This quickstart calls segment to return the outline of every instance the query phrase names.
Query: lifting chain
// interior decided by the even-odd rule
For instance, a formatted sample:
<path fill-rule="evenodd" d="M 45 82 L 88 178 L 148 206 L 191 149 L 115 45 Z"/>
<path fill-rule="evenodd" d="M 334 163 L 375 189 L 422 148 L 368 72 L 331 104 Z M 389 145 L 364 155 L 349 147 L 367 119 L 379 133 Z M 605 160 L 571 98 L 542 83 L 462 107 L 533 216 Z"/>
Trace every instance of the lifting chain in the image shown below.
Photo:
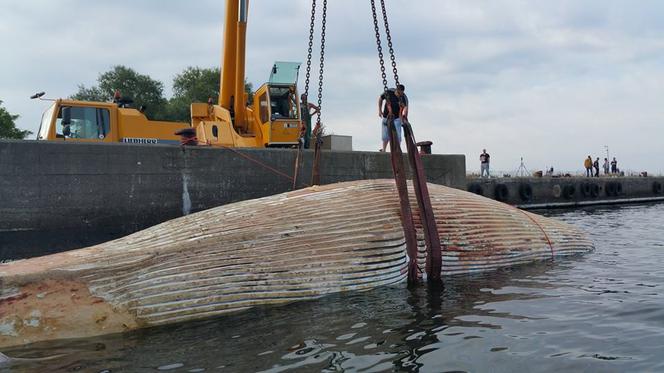
<path fill-rule="evenodd" d="M 322 20 L 321 33 L 320 60 L 319 79 L 318 94 L 318 98 L 317 105 L 318 103 L 317 120 L 317 126 L 320 126 L 321 120 L 320 122 L 322 107 L 322 95 L 323 85 L 324 71 L 324 67 L 326 32 L 326 20 L 327 4 L 327 0 L 323 0 Z M 317 135 L 317 141 L 319 141 L 318 134 Z"/>
<path fill-rule="evenodd" d="M 387 92 L 388 90 L 388 85 L 384 57 L 381 40 L 376 8 L 375 0 L 371 0 L 371 4 L 373 19 L 376 40 L 379 59 L 381 73 L 384 91 Z"/>
<path fill-rule="evenodd" d="M 325 48 L 326 38 L 326 27 L 327 5 L 327 0 L 323 0 L 321 31 L 321 37 L 320 54 L 319 63 L 320 61 L 318 87 L 317 104 L 318 108 L 316 122 L 317 127 L 320 127 L 321 119 L 322 96 L 324 76 Z M 304 94 L 307 100 L 307 105 L 309 100 L 309 92 L 311 76 L 311 72 L 313 49 L 315 26 L 316 0 L 312 0 L 312 7 L 311 11 L 309 35 L 307 60 L 306 67 L 305 87 Z M 318 136 L 315 132 L 313 136 Z"/>
<path fill-rule="evenodd" d="M 316 7 L 316 0 L 312 0 L 312 8 L 311 12 L 310 25 L 308 46 L 308 50 L 306 68 L 306 72 L 305 89 L 304 93 L 308 100 L 308 96 L 310 83 L 311 69 L 312 56 L 314 35 L 315 19 Z"/>
<path fill-rule="evenodd" d="M 320 154 L 320 150 L 322 142 L 321 133 L 322 91 L 323 91 L 325 52 L 326 32 L 327 0 L 323 0 L 322 11 L 321 34 L 320 57 L 317 104 L 318 108 L 317 112 L 316 123 L 312 131 L 312 135 L 315 142 L 314 149 L 314 158 L 312 166 L 312 185 L 320 185 L 320 174 L 319 170 Z M 309 110 L 308 103 L 311 73 L 311 69 L 315 28 L 316 0 L 312 0 L 312 6 L 310 24 L 306 74 L 305 86 L 305 90 L 304 94 L 307 101 L 305 104 L 305 110 Z"/>
<path fill-rule="evenodd" d="M 399 78 L 397 68 L 396 60 L 390 31 L 389 26 L 388 18 L 385 4 L 385 0 L 381 0 L 382 13 L 383 17 L 386 36 L 388 43 L 389 50 L 392 68 L 393 68 L 394 79 L 396 85 L 399 85 Z"/>
<path fill-rule="evenodd" d="M 378 53 L 380 65 L 381 75 L 383 83 L 383 87 L 386 92 L 388 89 L 388 85 L 383 49 L 381 41 L 378 17 L 375 0 L 371 0 L 371 6 Z M 385 0 L 380 0 L 384 27 L 389 50 L 390 58 L 396 86 L 399 84 L 399 79 L 395 54 L 392 41 L 386 7 L 385 4 Z"/>

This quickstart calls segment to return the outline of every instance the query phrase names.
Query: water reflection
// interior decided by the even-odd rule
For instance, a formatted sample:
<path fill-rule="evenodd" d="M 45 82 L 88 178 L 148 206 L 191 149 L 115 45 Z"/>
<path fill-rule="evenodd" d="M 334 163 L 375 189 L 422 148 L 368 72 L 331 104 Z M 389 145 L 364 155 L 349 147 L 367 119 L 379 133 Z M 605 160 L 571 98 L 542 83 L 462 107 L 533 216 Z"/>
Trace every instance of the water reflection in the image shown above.
<path fill-rule="evenodd" d="M 539 283 L 528 280 L 542 275 L 552 268 L 551 262 L 481 275 L 447 279 L 444 288 L 417 287 L 410 289 L 404 286 L 387 287 L 367 292 L 337 295 L 313 301 L 297 303 L 279 307 L 258 308 L 245 313 L 202 322 L 164 327 L 105 337 L 54 343 L 42 343 L 10 350 L 7 354 L 24 360 L 13 363 L 13 372 L 28 371 L 47 365 L 51 371 L 152 371 L 156 369 L 185 372 L 194 369 L 225 369 L 231 371 L 254 371 L 277 372 L 295 369 L 318 370 L 332 369 L 381 371 L 396 368 L 406 371 L 417 371 L 423 369 L 422 357 L 437 350 L 446 344 L 478 337 L 481 329 L 500 329 L 501 325 L 485 321 L 491 317 L 519 319 L 527 317 L 511 311 L 496 312 L 486 304 L 533 299 L 544 296 L 530 293 L 526 289 Z M 450 330 L 477 329 L 474 334 Z M 466 320 L 458 316 L 473 314 L 476 319 Z M 56 356 L 47 362 L 41 359 Z M 499 291 L 509 287 L 511 291 Z"/>

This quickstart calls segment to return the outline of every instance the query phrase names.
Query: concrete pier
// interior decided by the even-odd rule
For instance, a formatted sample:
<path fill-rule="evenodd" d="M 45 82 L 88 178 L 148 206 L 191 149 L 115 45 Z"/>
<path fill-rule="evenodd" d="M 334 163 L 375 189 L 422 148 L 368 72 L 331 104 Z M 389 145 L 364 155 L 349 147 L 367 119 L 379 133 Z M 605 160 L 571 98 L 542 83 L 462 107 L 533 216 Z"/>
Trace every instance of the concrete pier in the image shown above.
<path fill-rule="evenodd" d="M 0 141 L 0 260 L 29 257 L 87 246 L 123 236 L 173 218 L 233 202 L 267 196 L 291 190 L 296 151 L 285 149 L 226 149 L 201 147 L 185 148 L 163 145 L 103 144 L 23 141 Z M 321 184 L 366 179 L 392 178 L 389 154 L 370 152 L 343 152 L 323 151 L 321 158 Z M 464 155 L 427 155 L 423 159 L 429 182 L 464 189 L 466 185 Z M 312 151 L 304 151 L 298 178 L 300 187 L 308 185 L 311 178 Z"/>
<path fill-rule="evenodd" d="M 468 178 L 466 190 L 525 209 L 567 207 L 594 205 L 659 201 L 664 200 L 664 177 L 616 177 L 595 178 L 585 177 L 543 177 L 505 178 Z"/>
<path fill-rule="evenodd" d="M 120 237 L 176 217 L 233 202 L 267 196 L 291 190 L 296 151 L 284 149 L 226 149 L 199 147 L 191 148 L 163 145 L 101 144 L 23 141 L 0 141 L 0 260 L 37 256 L 91 245 Z M 464 155 L 430 155 L 422 157 L 429 182 L 471 191 L 526 209 L 576 206 L 664 200 L 664 177 L 602 177 L 598 178 L 568 177 L 466 179 Z M 321 161 L 321 184 L 352 180 L 392 178 L 389 154 L 373 152 L 345 152 L 323 151 Z M 312 151 L 304 151 L 298 176 L 300 188 L 310 183 Z"/>

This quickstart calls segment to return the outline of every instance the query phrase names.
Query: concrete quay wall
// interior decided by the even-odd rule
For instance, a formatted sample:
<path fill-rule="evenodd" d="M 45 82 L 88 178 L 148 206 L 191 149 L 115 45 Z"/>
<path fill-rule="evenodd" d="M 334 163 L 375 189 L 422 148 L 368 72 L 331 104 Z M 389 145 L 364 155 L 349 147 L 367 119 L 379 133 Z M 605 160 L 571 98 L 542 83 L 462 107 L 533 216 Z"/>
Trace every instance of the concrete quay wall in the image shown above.
<path fill-rule="evenodd" d="M 593 205 L 659 201 L 664 200 L 664 177 L 601 177 L 597 178 L 581 177 L 528 177 L 524 178 L 492 178 L 488 179 L 474 178 L 468 178 L 466 190 L 525 209 L 567 207 Z"/>
<path fill-rule="evenodd" d="M 182 215 L 238 201 L 262 197 L 291 190 L 296 151 L 287 149 L 226 149 L 199 147 L 187 148 L 164 145 L 101 144 L 23 141 L 0 141 L 0 260 L 37 256 L 91 245 L 120 237 Z M 373 152 L 343 152 L 323 151 L 321 157 L 321 183 L 326 184 L 350 180 L 392 178 L 389 154 Z M 422 158 L 430 182 L 462 189 L 466 186 L 465 155 L 429 155 Z M 304 151 L 298 176 L 300 188 L 310 182 L 313 151 Z"/>

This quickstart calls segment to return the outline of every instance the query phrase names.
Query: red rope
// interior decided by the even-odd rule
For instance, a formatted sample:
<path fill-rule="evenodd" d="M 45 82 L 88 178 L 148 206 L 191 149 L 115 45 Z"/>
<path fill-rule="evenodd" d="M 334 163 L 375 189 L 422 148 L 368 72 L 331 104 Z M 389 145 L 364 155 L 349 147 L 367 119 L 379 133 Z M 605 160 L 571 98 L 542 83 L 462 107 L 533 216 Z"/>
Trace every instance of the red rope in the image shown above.
<path fill-rule="evenodd" d="M 527 217 L 536 225 L 538 226 L 544 235 L 545 238 L 550 248 L 552 256 L 552 259 L 555 259 L 555 256 L 553 246 L 547 234 L 541 225 L 534 219 L 524 211 L 515 207 L 513 207 L 517 210 L 521 212 Z"/>
<path fill-rule="evenodd" d="M 225 146 L 222 145 L 221 147 L 227 150 L 229 150 L 237 154 L 246 159 L 259 165 L 264 168 L 269 170 L 276 174 L 284 177 L 293 182 L 294 178 L 294 177 L 291 176 L 266 164 L 255 159 L 241 152 L 240 152 L 233 148 Z M 309 186 L 310 185 L 304 184 L 305 186 Z"/>
<path fill-rule="evenodd" d="M 198 141 L 197 137 L 182 137 L 181 140 L 181 145 L 184 146 L 196 146 L 198 145 Z"/>

